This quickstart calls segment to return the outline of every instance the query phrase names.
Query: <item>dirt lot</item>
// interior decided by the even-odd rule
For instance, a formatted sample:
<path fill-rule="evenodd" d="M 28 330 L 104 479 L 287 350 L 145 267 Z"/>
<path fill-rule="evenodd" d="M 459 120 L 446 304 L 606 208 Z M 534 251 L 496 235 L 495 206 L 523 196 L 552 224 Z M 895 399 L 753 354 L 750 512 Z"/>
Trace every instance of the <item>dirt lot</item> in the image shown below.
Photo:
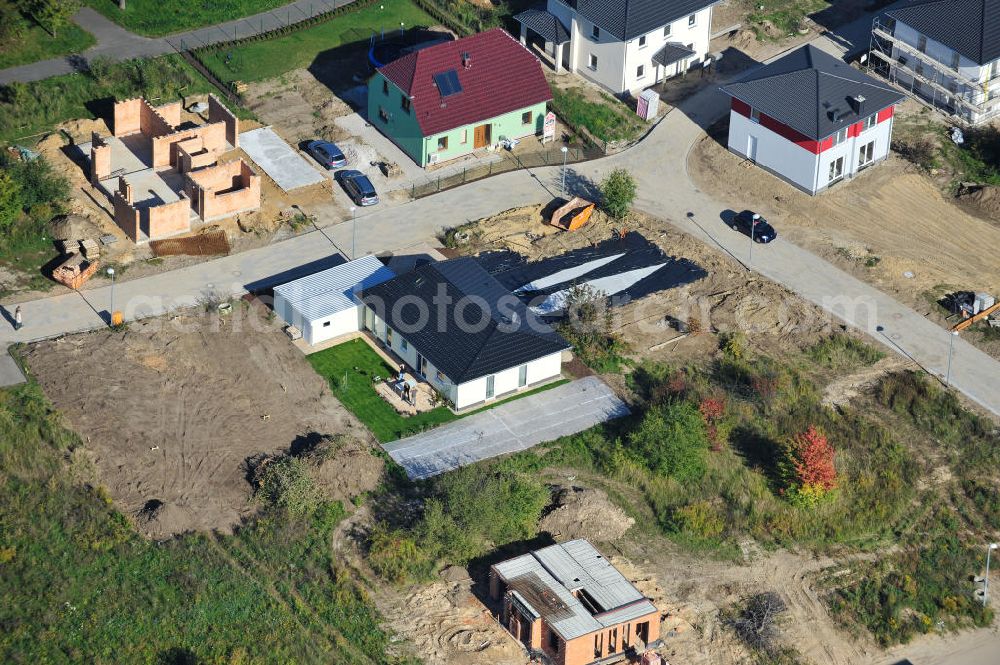
<path fill-rule="evenodd" d="M 778 285 L 755 274 L 749 275 L 727 256 L 655 218 L 636 213 L 623 225 L 596 210 L 587 226 L 575 232 L 564 232 L 544 223 L 550 213 L 545 206 L 512 209 L 462 228 L 455 241 L 457 252 L 472 253 L 501 249 L 514 251 L 532 260 L 553 256 L 616 236 L 623 227 L 630 231 L 637 231 L 660 247 L 667 255 L 692 260 L 707 271 L 707 277 L 688 285 L 660 291 L 615 309 L 614 325 L 629 345 L 635 357 L 684 363 L 713 356 L 719 345 L 715 334 L 679 333 L 670 323 L 671 319 L 687 322 L 696 321 L 703 333 L 744 331 L 755 348 L 765 352 L 778 353 L 789 348 L 807 346 L 829 331 L 831 321 L 822 311 Z M 622 378 L 612 376 L 605 379 L 614 381 Z"/>
<path fill-rule="evenodd" d="M 329 392 L 327 386 L 274 323 L 251 307 L 238 304 L 230 316 L 187 314 L 132 324 L 126 332 L 103 331 L 67 337 L 30 346 L 24 353 L 28 366 L 49 397 L 83 439 L 99 481 L 125 514 L 140 517 L 140 529 L 156 538 L 191 530 L 226 530 L 255 510 L 243 462 L 257 453 L 272 454 L 308 444 L 320 435 L 349 435 L 318 470 L 319 479 L 334 498 L 347 499 L 380 483 L 382 462 L 371 454 L 370 436 Z"/>
<path fill-rule="evenodd" d="M 1000 293 L 1000 265 L 995 248 L 1000 247 L 1000 226 L 969 214 L 941 192 L 937 184 L 911 164 L 893 154 L 884 162 L 816 197 L 808 196 L 763 170 L 745 164 L 722 145 L 728 131 L 725 123 L 712 128 L 711 135 L 701 140 L 691 152 L 688 169 L 699 188 L 735 206 L 757 210 L 769 218 L 786 238 L 803 246 L 944 325 L 948 325 L 933 299 L 952 289 Z M 1000 344 L 983 346 L 995 355 L 1000 354 Z M 717 178 L 717 173 L 727 173 L 726 179 Z"/>

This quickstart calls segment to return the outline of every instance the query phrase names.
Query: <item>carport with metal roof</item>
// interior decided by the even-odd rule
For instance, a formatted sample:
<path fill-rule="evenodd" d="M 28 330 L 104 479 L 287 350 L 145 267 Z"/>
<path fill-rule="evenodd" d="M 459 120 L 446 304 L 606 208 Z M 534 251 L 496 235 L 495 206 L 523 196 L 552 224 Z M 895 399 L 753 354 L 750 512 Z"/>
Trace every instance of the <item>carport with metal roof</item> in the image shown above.
<path fill-rule="evenodd" d="M 545 42 L 553 44 L 553 54 L 556 72 L 562 72 L 563 64 L 563 46 L 570 42 L 571 36 L 568 28 L 552 13 L 540 8 L 532 8 L 524 11 L 514 16 L 514 19 L 520 23 L 520 43 L 527 47 L 529 35 L 529 31 L 541 37 Z"/>

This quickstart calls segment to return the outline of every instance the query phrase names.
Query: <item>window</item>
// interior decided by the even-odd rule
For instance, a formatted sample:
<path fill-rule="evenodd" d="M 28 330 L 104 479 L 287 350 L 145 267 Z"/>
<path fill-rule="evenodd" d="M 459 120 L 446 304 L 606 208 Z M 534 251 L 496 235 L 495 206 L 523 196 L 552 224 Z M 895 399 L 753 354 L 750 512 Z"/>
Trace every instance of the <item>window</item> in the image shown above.
<path fill-rule="evenodd" d="M 847 140 L 848 136 L 848 127 L 840 130 L 832 137 L 834 142 L 831 144 L 835 146 Z"/>
<path fill-rule="evenodd" d="M 594 635 L 594 654 L 595 658 L 599 658 L 603 656 L 603 633 L 599 633 Z"/>
<path fill-rule="evenodd" d="M 864 124 L 864 128 L 865 130 L 869 129 L 873 127 L 877 124 L 877 114 L 872 114 L 865 119 Z"/>
<path fill-rule="evenodd" d="M 952 54 L 951 62 L 951 66 L 953 70 L 958 71 L 960 66 L 960 55 L 956 50 Z"/>
<path fill-rule="evenodd" d="M 438 138 L 437 143 L 437 151 L 441 152 L 442 151 L 446 151 L 448 148 L 448 136 L 443 136 Z"/>
<path fill-rule="evenodd" d="M 589 58 L 589 68 L 596 71 L 598 68 L 598 59 L 596 55 L 590 53 Z"/>
<path fill-rule="evenodd" d="M 411 100 L 405 95 L 401 97 L 401 107 L 404 112 L 409 113 L 411 108 Z"/>
<path fill-rule="evenodd" d="M 949 79 L 948 87 L 949 91 L 953 93 L 957 93 L 958 89 L 958 83 L 956 80 L 952 79 L 950 81 Z"/>
<path fill-rule="evenodd" d="M 646 36 L 644 35 L 639 37 L 638 42 L 638 47 L 643 49 L 646 45 Z"/>
<path fill-rule="evenodd" d="M 522 112 L 521 121 L 523 125 L 527 125 L 531 124 L 532 120 L 532 112 L 530 111 Z"/>
<path fill-rule="evenodd" d="M 600 29 L 597 25 L 593 25 L 591 35 L 592 33 L 592 37 L 595 41 L 600 39 Z"/>
<path fill-rule="evenodd" d="M 613 653 L 617 652 L 617 637 L 618 629 L 614 628 L 609 631 L 609 653 Z"/>
<path fill-rule="evenodd" d="M 466 144 L 468 140 L 468 129 L 464 129 L 462 133 L 462 137 L 460 141 L 461 144 Z"/>
<path fill-rule="evenodd" d="M 843 157 L 840 157 L 831 162 L 829 166 L 828 183 L 832 183 L 840 179 L 843 175 L 843 165 L 844 161 Z"/>
<path fill-rule="evenodd" d="M 527 366 L 526 364 L 519 367 L 518 383 L 518 387 L 522 387 L 526 386 L 527 382 Z"/>
<path fill-rule="evenodd" d="M 636 78 L 641 80 L 644 76 L 645 71 L 644 66 L 645 65 L 639 65 L 636 70 Z"/>
<path fill-rule="evenodd" d="M 860 148 L 859 153 L 858 167 L 863 167 L 872 163 L 874 159 L 874 148 L 875 142 L 871 141 Z"/>
<path fill-rule="evenodd" d="M 752 107 L 750 115 L 751 121 L 755 123 L 759 123 L 761 114 L 759 110 Z"/>
<path fill-rule="evenodd" d="M 495 375 L 490 375 L 486 377 L 486 398 L 489 399 L 494 397 L 495 393 Z"/>
<path fill-rule="evenodd" d="M 924 62 L 917 58 L 916 63 L 915 70 L 918 75 L 923 75 L 924 71 Z"/>
<path fill-rule="evenodd" d="M 919 35 L 918 40 L 918 44 L 917 46 L 919 51 L 926 54 L 927 42 L 927 38 L 923 35 Z"/>
<path fill-rule="evenodd" d="M 697 23 L 697 15 L 695 14 L 691 14 L 688 18 L 688 27 L 692 27 L 696 25 Z"/>
<path fill-rule="evenodd" d="M 550 649 L 555 652 L 558 652 L 559 646 L 559 640 L 558 636 L 555 632 L 550 629 L 548 632 L 548 644 Z"/>
<path fill-rule="evenodd" d="M 386 329 L 386 344 L 390 347 L 392 347 L 393 341 L 393 330 L 387 326 Z"/>
<path fill-rule="evenodd" d="M 382 86 L 384 95 L 388 95 L 389 94 L 389 90 L 388 81 L 384 79 L 383 78 Z"/>
<path fill-rule="evenodd" d="M 331 325 L 331 321 L 324 321 L 322 325 L 324 327 L 328 327 Z"/>
<path fill-rule="evenodd" d="M 384 108 L 380 106 L 378 113 L 380 120 L 384 123 L 389 123 L 389 115 Z"/>
<path fill-rule="evenodd" d="M 672 31 L 671 24 L 668 23 L 668 24 L 664 26 L 663 31 L 663 36 L 666 37 L 670 37 Z"/>
<path fill-rule="evenodd" d="M 408 341 L 403 338 L 401 338 L 400 342 L 401 350 L 406 351 L 408 350 Z"/>
<path fill-rule="evenodd" d="M 447 382 L 447 380 L 445 376 L 441 371 L 437 371 L 436 374 L 435 378 L 438 383 L 443 384 Z"/>
<path fill-rule="evenodd" d="M 995 60 L 990 64 L 989 78 L 990 80 L 997 77 L 998 74 L 1000 74 L 1000 60 Z"/>

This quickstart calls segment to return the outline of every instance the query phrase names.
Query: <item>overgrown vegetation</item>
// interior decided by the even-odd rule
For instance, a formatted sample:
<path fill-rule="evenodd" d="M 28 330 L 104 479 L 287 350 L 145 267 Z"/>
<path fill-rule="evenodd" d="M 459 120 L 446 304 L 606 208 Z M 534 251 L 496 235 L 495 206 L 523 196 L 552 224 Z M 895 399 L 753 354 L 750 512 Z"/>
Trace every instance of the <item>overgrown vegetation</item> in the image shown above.
<path fill-rule="evenodd" d="M 963 182 L 993 185 L 1000 185 L 1000 129 L 988 124 L 978 127 L 963 128 L 964 143 L 960 146 L 951 141 L 949 126 L 938 121 L 930 109 L 925 107 L 915 114 L 899 117 L 894 121 L 892 149 L 927 172 L 943 171 L 950 176 L 953 189 Z"/>
<path fill-rule="evenodd" d="M 553 99 L 551 103 L 552 110 L 571 126 L 577 128 L 583 127 L 598 139 L 605 142 L 620 141 L 630 141 L 638 138 L 645 128 L 645 123 L 621 102 L 605 93 L 600 93 L 600 100 L 593 100 L 579 88 L 563 89 L 552 87 Z"/>
<path fill-rule="evenodd" d="M 565 308 L 565 316 L 558 326 L 559 333 L 572 345 L 575 355 L 594 370 L 603 373 L 617 372 L 627 362 L 626 355 L 628 351 L 627 345 L 621 337 L 612 331 L 612 314 L 605 294 L 596 291 L 588 284 L 580 284 L 570 288 L 566 297 Z"/>
<path fill-rule="evenodd" d="M 96 40 L 88 33 L 69 21 L 60 22 L 60 18 L 56 16 L 57 26 L 54 32 L 46 28 L 43 23 L 34 17 L 31 12 L 34 3 L 22 0 L 18 2 L 8 1 L 0 4 L 0 68 L 6 68 L 73 53 L 79 53 L 94 44 Z M 66 3 L 57 8 L 72 8 L 72 3 Z"/>
<path fill-rule="evenodd" d="M 171 101 L 181 96 L 212 91 L 210 84 L 176 54 L 158 58 L 126 61 L 114 64 L 99 60 L 91 63 L 88 72 L 53 77 L 30 83 L 13 83 L 0 86 L 0 140 L 9 141 L 47 131 L 57 124 L 71 119 L 110 116 L 113 101 L 141 95 L 152 101 Z"/>
<path fill-rule="evenodd" d="M 236 46 L 221 47 L 204 53 L 201 57 L 214 75 L 224 82 L 241 81 L 256 81 L 276 77 L 291 70 L 308 67 L 322 54 L 333 49 L 350 46 L 366 49 L 372 34 L 381 34 L 383 30 L 390 34 L 403 23 L 406 29 L 435 25 L 436 21 L 410 0 L 380 0 L 380 2 L 352 11 L 346 11 L 329 20 L 281 36 L 257 40 Z M 367 63 L 366 55 L 361 57 Z"/>
<path fill-rule="evenodd" d="M 885 357 L 885 353 L 853 336 L 842 334 L 834 334 L 821 340 L 807 349 L 805 354 L 820 366 L 837 370 L 848 370 L 872 365 Z"/>
<path fill-rule="evenodd" d="M 310 662 L 399 664 L 374 608 L 329 548 L 332 532 L 345 513 L 339 503 L 322 502 L 310 514 L 299 517 L 271 507 L 233 536 L 190 534 L 157 544 L 139 538 L 129 520 L 115 509 L 103 487 L 80 484 L 64 467 L 64 458 L 81 445 L 78 437 L 65 429 L 35 383 L 0 392 L 0 593 L 6 601 L 0 605 L 0 657 L 5 662 Z"/>
<path fill-rule="evenodd" d="M 747 15 L 747 22 L 759 40 L 779 40 L 796 33 L 803 25 L 804 18 L 808 15 L 821 10 L 829 6 L 828 0 L 777 0 L 764 4 L 754 3 L 754 10 Z"/>
<path fill-rule="evenodd" d="M 69 196 L 69 183 L 65 178 L 54 172 L 50 164 L 42 157 L 28 161 L 12 157 L 9 153 L 3 151 L 0 155 L 0 265 L 28 276 L 30 280 L 28 286 L 32 288 L 43 288 L 51 283 L 41 274 L 41 268 L 53 256 L 53 246 L 47 230 L 47 224 L 54 216 L 64 213 Z"/>

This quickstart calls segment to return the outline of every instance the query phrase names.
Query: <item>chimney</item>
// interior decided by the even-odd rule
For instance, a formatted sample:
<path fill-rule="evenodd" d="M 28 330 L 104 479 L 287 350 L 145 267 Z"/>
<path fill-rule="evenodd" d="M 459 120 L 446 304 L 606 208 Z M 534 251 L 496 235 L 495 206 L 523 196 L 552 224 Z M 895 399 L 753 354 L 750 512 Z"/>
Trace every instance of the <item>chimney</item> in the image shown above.
<path fill-rule="evenodd" d="M 462 65 L 465 70 L 471 69 L 472 65 L 472 61 L 471 56 L 468 52 L 462 52 Z"/>
<path fill-rule="evenodd" d="M 864 104 L 866 100 L 865 97 L 859 94 L 849 98 L 850 105 L 854 111 L 858 116 L 862 116 L 864 113 Z"/>

